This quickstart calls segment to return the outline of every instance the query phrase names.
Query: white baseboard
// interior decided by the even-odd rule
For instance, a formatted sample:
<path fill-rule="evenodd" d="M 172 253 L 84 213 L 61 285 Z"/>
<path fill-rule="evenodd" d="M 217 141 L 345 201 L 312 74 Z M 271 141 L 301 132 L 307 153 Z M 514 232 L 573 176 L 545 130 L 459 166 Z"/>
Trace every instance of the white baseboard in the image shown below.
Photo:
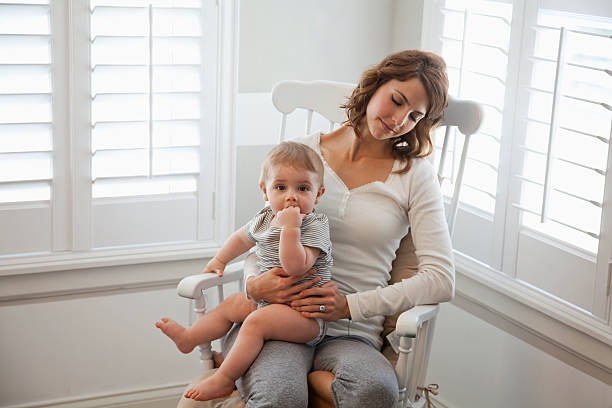
<path fill-rule="evenodd" d="M 144 389 L 101 395 L 95 395 L 54 400 L 40 401 L 22 404 L 5 406 L 4 408 L 112 408 L 176 408 L 179 400 L 188 383 L 184 383 Z"/>
<path fill-rule="evenodd" d="M 436 396 L 430 396 L 430 399 L 435 406 L 437 408 L 451 408 L 451 407 L 448 403 L 441 398 Z M 452 408 L 456 408 L 457 407 L 453 407 Z"/>
<path fill-rule="evenodd" d="M 172 397 L 160 399 L 150 400 L 124 404 L 112 405 L 112 408 L 176 408 L 179 399 L 181 395 L 182 394 Z M 111 406 L 103 406 L 106 408 L 111 408 Z"/>

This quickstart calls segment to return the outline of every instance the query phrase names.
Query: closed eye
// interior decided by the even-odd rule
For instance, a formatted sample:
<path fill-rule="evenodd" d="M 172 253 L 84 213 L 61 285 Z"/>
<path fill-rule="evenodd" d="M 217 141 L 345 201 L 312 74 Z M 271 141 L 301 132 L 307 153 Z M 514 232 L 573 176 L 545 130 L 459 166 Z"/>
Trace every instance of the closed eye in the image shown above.
<path fill-rule="evenodd" d="M 397 106 L 401 106 L 402 105 L 399 101 L 398 102 L 392 94 L 391 98 L 393 103 Z"/>

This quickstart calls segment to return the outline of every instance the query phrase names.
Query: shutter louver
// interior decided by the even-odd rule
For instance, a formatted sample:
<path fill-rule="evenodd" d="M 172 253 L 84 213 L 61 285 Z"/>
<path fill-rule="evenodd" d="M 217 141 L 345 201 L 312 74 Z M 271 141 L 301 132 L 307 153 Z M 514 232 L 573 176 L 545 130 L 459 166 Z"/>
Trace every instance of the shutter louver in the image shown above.
<path fill-rule="evenodd" d="M 52 112 L 50 7 L 47 1 L 0 2 L 0 203 L 38 201 L 49 201 L 51 196 L 51 183 L 53 178 L 52 157 Z"/>
<path fill-rule="evenodd" d="M 151 2 L 125 1 L 92 1 L 91 27 L 92 167 L 92 198 L 196 192 L 196 179 L 199 173 L 199 157 L 201 109 L 201 6 L 199 1 L 155 1 Z"/>

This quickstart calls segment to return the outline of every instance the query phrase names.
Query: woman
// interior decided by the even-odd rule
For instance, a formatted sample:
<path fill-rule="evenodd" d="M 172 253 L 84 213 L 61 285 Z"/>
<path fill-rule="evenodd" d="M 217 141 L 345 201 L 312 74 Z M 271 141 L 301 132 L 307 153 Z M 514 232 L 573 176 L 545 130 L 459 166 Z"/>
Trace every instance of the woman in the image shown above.
<path fill-rule="evenodd" d="M 247 278 L 247 293 L 252 299 L 278 303 L 287 303 L 307 317 L 328 320 L 327 337 L 314 348 L 302 344 L 267 342 L 258 358 L 237 385 L 249 407 L 306 407 L 308 403 L 307 378 L 317 391 L 309 397 L 311 406 L 362 407 L 394 407 L 398 397 L 397 381 L 392 367 L 379 351 L 382 343 L 380 336 L 384 317 L 416 305 L 448 301 L 453 297 L 454 270 L 450 240 L 444 216 L 441 195 L 435 171 L 425 157 L 433 151 L 429 133 L 439 122 L 447 101 L 448 80 L 444 61 L 437 55 L 420 51 L 405 51 L 388 56 L 374 67 L 366 71 L 346 104 L 348 120 L 342 127 L 327 134 L 318 133 L 296 140 L 308 145 L 320 154 L 325 164 L 326 195 L 317 208 L 329 217 L 334 258 L 332 281 L 320 287 L 291 286 L 295 281 L 277 268 L 260 275 Z M 387 285 L 393 260 L 403 238 L 410 229 L 419 262 L 419 274 L 392 285 Z"/>

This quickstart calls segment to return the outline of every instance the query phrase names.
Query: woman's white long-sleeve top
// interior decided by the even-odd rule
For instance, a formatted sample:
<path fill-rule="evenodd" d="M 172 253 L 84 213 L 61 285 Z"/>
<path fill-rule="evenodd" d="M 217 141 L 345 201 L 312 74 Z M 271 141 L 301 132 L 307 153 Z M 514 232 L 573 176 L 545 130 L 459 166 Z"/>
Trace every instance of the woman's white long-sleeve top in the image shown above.
<path fill-rule="evenodd" d="M 373 182 L 350 190 L 321 157 L 325 164 L 325 192 L 317 208 L 329 217 L 334 264 L 332 271 L 332 279 L 338 286 L 341 293 L 346 295 L 352 319 L 328 323 L 327 334 L 335 336 L 349 334 L 363 336 L 379 348 L 383 344 L 380 336 L 384 317 L 417 305 L 435 303 L 451 300 L 454 292 L 454 266 L 450 239 L 444 215 L 443 203 L 437 176 L 431 164 L 425 159 L 414 159 L 408 172 L 400 174 L 392 172 L 385 182 Z M 418 259 L 418 273 L 414 276 L 392 285 L 388 285 L 393 262 L 401 240 L 410 229 Z M 307 144 L 320 155 L 320 132 L 294 140 Z M 404 163 L 396 160 L 392 171 L 400 170 Z"/>

